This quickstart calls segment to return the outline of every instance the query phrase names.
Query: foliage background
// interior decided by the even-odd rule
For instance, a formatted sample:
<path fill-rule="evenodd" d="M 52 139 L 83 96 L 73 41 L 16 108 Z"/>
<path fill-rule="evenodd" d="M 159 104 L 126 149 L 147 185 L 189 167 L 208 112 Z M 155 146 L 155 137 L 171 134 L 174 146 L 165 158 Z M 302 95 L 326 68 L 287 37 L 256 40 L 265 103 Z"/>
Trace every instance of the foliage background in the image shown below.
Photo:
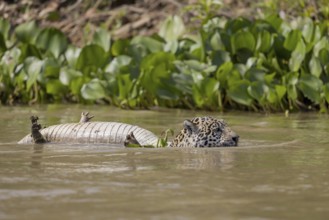
<path fill-rule="evenodd" d="M 54 102 L 106 103 L 126 108 L 144 108 L 159 106 L 214 110 L 237 109 L 272 111 L 279 111 L 305 109 L 327 110 L 329 100 L 328 63 L 329 56 L 328 33 L 328 1 L 245 1 L 241 2 L 212 0 L 184 1 L 137 1 L 98 1 L 94 4 L 90 1 L 37 1 L 3 2 L 0 6 L 3 16 L 0 21 L 0 98 L 2 104 Z"/>

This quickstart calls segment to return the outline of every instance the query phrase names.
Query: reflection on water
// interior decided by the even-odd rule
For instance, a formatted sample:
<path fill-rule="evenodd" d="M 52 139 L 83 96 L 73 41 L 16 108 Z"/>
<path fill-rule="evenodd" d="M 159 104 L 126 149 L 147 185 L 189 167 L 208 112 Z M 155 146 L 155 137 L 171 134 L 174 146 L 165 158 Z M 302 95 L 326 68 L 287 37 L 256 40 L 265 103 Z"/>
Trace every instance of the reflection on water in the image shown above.
<path fill-rule="evenodd" d="M 0 145 L 0 219 L 182 219 L 326 219 L 329 215 L 329 178 L 327 170 L 329 166 L 329 157 L 328 116 L 315 114 L 296 114 L 286 118 L 282 115 L 265 115 L 242 113 L 234 113 L 224 114 L 175 110 L 141 111 L 125 111 L 106 107 L 60 106 L 41 106 L 36 108 L 1 108 Z M 19 146 L 15 143 L 29 131 L 28 117 L 32 114 L 38 115 L 44 125 L 77 121 L 81 111 L 91 111 L 98 120 L 113 120 L 136 124 L 151 130 L 158 134 L 170 127 L 178 132 L 184 119 L 207 114 L 226 119 L 230 125 L 241 137 L 241 147 L 208 149 L 129 149 L 100 145 L 93 146 L 83 145 L 39 145 Z"/>

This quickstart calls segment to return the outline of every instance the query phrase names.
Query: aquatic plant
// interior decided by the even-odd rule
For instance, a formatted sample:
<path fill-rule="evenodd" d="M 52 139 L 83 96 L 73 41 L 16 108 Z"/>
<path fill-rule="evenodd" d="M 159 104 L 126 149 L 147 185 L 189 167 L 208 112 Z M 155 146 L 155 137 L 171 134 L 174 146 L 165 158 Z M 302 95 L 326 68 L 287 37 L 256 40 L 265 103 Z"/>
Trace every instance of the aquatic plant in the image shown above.
<path fill-rule="evenodd" d="M 93 39 L 81 48 L 74 46 L 60 30 L 53 28 L 40 28 L 32 21 L 12 28 L 7 20 L 0 19 L 0 99 L 2 104 L 65 102 L 94 103 L 106 103 L 126 108 L 148 108 L 152 106 L 159 106 L 214 110 L 223 110 L 227 108 L 272 111 L 283 111 L 289 109 L 319 109 L 326 112 L 329 101 L 329 56 L 328 23 L 315 21 L 307 17 L 299 17 L 291 21 L 284 20 L 277 15 L 269 15 L 262 19 L 249 20 L 245 18 L 205 17 L 199 29 L 189 34 L 180 16 L 170 16 L 162 25 L 157 36 L 137 36 L 131 39 L 112 40 L 109 32 L 101 28 L 94 34 Z"/>

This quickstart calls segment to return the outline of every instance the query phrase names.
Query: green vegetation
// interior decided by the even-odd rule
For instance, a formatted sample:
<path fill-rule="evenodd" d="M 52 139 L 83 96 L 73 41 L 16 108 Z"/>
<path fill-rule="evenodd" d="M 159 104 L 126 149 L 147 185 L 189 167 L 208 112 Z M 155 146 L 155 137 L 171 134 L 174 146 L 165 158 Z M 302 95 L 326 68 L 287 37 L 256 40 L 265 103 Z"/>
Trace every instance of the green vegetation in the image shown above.
<path fill-rule="evenodd" d="M 329 101 L 329 55 L 328 24 L 327 20 L 315 21 L 307 17 L 298 17 L 290 21 L 283 20 L 274 13 L 261 19 L 229 18 L 208 16 L 202 15 L 199 29 L 189 34 L 180 16 L 169 17 L 162 25 L 157 35 L 151 37 L 137 36 L 131 39 L 112 40 L 109 32 L 101 28 L 94 34 L 93 39 L 81 48 L 72 45 L 60 30 L 53 28 L 39 28 L 33 21 L 17 26 L 11 34 L 9 21 L 0 19 L 0 99 L 1 104 L 58 102 L 107 103 L 126 108 L 147 108 L 153 106 L 159 106 L 214 110 L 223 110 L 227 108 L 272 111 L 280 111 L 298 109 L 319 109 L 326 112 Z"/>

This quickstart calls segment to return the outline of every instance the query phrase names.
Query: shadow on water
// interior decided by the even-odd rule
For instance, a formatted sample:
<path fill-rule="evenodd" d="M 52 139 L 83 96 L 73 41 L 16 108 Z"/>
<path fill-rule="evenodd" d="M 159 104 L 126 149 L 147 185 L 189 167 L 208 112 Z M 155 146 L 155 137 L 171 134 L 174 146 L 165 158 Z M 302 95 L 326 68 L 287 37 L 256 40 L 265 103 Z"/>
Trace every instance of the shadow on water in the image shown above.
<path fill-rule="evenodd" d="M 145 219 L 325 219 L 329 214 L 327 206 L 329 202 L 329 177 L 326 171 L 329 166 L 329 157 L 328 116 L 316 114 L 296 114 L 286 118 L 282 114 L 266 115 L 235 112 L 224 114 L 161 109 L 156 111 L 127 111 L 101 106 L 94 107 L 90 106 L 55 106 L 47 106 L 16 108 L 1 108 L 0 145 L 0 219 Z M 240 147 L 203 149 L 130 149 L 100 145 L 35 145 L 19 146 L 15 142 L 29 132 L 29 115 L 38 115 L 44 125 L 78 121 L 80 112 L 87 110 L 96 116 L 96 120 L 128 122 L 144 127 L 159 135 L 168 128 L 180 130 L 183 120 L 194 116 L 209 115 L 225 119 L 241 138 Z"/>

